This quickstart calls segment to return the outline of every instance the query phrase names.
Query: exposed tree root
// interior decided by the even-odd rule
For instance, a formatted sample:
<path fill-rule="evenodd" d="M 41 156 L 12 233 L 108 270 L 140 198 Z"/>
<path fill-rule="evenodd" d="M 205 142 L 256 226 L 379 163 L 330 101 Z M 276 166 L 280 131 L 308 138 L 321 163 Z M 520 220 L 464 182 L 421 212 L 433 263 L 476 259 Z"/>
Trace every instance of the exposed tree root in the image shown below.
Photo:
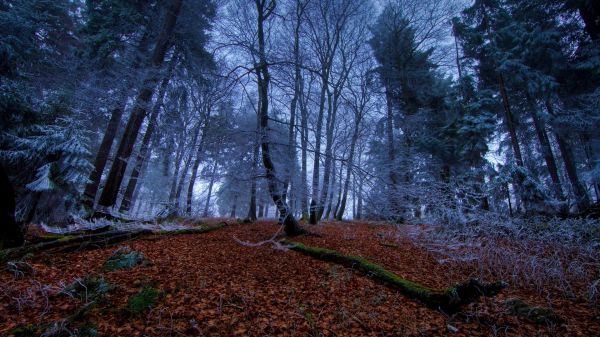
<path fill-rule="evenodd" d="M 474 302 L 481 296 L 491 297 L 496 295 L 508 285 L 502 281 L 491 283 L 484 283 L 476 279 L 472 279 L 449 288 L 441 289 L 430 288 L 414 282 L 404 279 L 376 264 L 358 256 L 344 255 L 332 250 L 316 247 L 307 246 L 301 243 L 286 240 L 282 242 L 288 244 L 290 249 L 297 251 L 304 254 L 324 261 L 337 263 L 350 268 L 356 269 L 382 282 L 391 287 L 399 290 L 404 294 L 412 298 L 420 301 L 430 307 L 448 312 L 455 312 L 459 310 L 461 306 Z"/>
<path fill-rule="evenodd" d="M 105 247 L 117 243 L 127 241 L 144 236 L 153 235 L 167 235 L 194 234 L 210 232 L 225 227 L 227 223 L 222 223 L 214 226 L 194 228 L 171 231 L 159 230 L 161 231 L 153 231 L 149 229 L 144 229 L 132 231 L 125 231 L 115 230 L 99 233 L 76 235 L 53 236 L 52 240 L 10 249 L 0 251 L 0 263 L 15 259 L 18 259 L 26 255 L 37 253 L 42 251 L 63 252 L 67 252 L 81 250 L 86 250 Z"/>

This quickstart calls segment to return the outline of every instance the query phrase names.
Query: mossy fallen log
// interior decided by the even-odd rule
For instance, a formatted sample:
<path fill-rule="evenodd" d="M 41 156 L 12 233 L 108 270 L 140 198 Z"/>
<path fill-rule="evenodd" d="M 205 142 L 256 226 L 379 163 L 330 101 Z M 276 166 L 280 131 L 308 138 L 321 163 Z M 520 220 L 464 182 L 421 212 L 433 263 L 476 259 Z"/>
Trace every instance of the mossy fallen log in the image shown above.
<path fill-rule="evenodd" d="M 82 235 L 66 235 L 53 240 L 0 251 L 0 262 L 4 262 L 13 259 L 17 259 L 23 256 L 43 251 L 57 251 L 64 252 L 97 248 L 101 247 L 105 247 L 112 244 L 137 238 L 143 235 L 153 234 L 151 230 L 144 229 L 133 231 L 120 231 L 116 230 L 102 233 Z"/>
<path fill-rule="evenodd" d="M 403 278 L 370 261 L 358 256 L 346 255 L 328 249 L 308 246 L 298 242 L 284 240 L 283 243 L 289 245 L 290 249 L 321 260 L 335 263 L 358 270 L 377 280 L 382 282 L 388 286 L 398 290 L 407 296 L 420 301 L 430 307 L 448 312 L 454 312 L 459 311 L 460 307 L 473 302 L 482 296 L 491 297 L 496 295 L 508 285 L 502 281 L 491 283 L 485 283 L 476 279 L 472 279 L 449 288 L 439 289 L 427 287 L 420 284 Z"/>
<path fill-rule="evenodd" d="M 170 231 L 163 230 L 155 231 L 148 229 L 144 229 L 129 231 L 114 230 L 106 232 L 81 235 L 71 235 L 55 236 L 52 240 L 4 250 L 0 250 L 0 264 L 12 260 L 21 258 L 26 255 L 33 254 L 43 251 L 62 252 L 67 252 L 92 249 L 106 247 L 113 244 L 138 238 L 143 236 L 154 235 L 171 235 L 190 234 L 207 233 L 225 227 L 227 223 L 222 223 L 215 226 L 185 229 Z"/>

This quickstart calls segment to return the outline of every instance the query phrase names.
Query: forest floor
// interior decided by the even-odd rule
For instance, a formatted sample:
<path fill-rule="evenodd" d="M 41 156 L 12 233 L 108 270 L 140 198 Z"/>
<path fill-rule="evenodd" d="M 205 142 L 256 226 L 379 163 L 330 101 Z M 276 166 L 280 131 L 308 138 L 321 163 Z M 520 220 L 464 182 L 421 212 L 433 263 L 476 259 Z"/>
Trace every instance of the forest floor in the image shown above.
<path fill-rule="evenodd" d="M 106 248 L 54 254 L 39 253 L 27 260 L 28 270 L 21 273 L 2 269 L 0 273 L 0 336 L 27 336 L 27 331 L 45 331 L 47 336 L 78 332 L 78 336 L 93 336 L 95 329 L 102 336 L 458 336 L 600 336 L 600 322 L 598 309 L 585 302 L 557 296 L 550 303 L 560 321 L 538 323 L 514 314 L 506 305 L 506 300 L 518 298 L 532 306 L 548 306 L 548 301 L 531 288 L 510 286 L 494 298 L 483 298 L 450 315 L 423 305 L 355 270 L 315 259 L 294 251 L 277 249 L 269 243 L 257 246 L 239 243 L 269 240 L 280 228 L 272 221 L 261 221 L 251 224 L 232 224 L 208 233 L 146 236 Z M 418 226 L 396 227 L 388 225 L 350 222 L 326 222 L 322 225 L 307 227 L 320 235 L 293 239 L 308 245 L 332 249 L 345 254 L 359 255 L 407 279 L 431 287 L 444 288 L 467 279 L 476 274 L 470 264 L 440 263 L 401 232 L 419 230 Z M 129 269 L 109 271 L 102 266 L 118 247 L 125 245 L 143 254 L 148 261 Z M 74 291 L 77 279 L 84 285 L 83 291 Z M 204 224 L 215 224 L 222 220 L 209 219 Z M 98 287 L 99 279 L 105 287 Z"/>

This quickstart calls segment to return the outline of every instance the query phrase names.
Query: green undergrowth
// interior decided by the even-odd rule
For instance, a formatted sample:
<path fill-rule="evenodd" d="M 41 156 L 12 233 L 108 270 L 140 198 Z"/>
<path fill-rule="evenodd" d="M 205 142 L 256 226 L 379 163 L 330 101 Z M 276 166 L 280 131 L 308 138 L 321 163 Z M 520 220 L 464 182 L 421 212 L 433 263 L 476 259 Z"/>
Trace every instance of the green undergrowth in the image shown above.
<path fill-rule="evenodd" d="M 438 289 L 427 287 L 420 284 L 403 278 L 368 260 L 360 256 L 346 255 L 324 248 L 308 246 L 298 242 L 284 240 L 283 243 L 287 244 L 293 250 L 324 261 L 337 263 L 350 268 L 356 269 L 373 278 L 383 282 L 390 287 L 400 290 L 405 295 L 420 301 L 429 306 L 437 309 L 441 309 L 445 311 L 457 311 L 461 306 L 472 302 L 481 296 L 494 296 L 507 286 L 504 282 L 500 281 L 492 283 L 484 283 L 476 279 L 471 279 L 467 281 L 448 288 Z"/>
<path fill-rule="evenodd" d="M 127 246 L 122 246 L 117 249 L 108 259 L 104 264 L 102 268 L 103 271 L 112 271 L 124 269 L 129 269 L 134 267 L 138 265 L 149 265 L 149 260 L 145 258 L 144 254 L 141 252 L 133 250 Z"/>
<path fill-rule="evenodd" d="M 160 294 L 158 290 L 153 287 L 149 285 L 143 285 L 140 291 L 136 294 L 131 296 L 128 300 L 127 305 L 125 309 L 125 313 L 131 316 L 136 317 L 140 316 L 148 311 L 155 306 L 159 298 Z"/>

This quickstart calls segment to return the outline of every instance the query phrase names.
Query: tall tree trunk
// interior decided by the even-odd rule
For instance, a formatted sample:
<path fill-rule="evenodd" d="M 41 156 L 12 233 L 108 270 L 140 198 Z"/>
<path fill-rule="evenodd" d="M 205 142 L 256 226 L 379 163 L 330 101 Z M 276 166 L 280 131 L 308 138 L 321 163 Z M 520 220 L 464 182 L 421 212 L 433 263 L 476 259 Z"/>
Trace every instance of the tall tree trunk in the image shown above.
<path fill-rule="evenodd" d="M 327 206 L 325 214 L 324 219 L 329 219 L 331 213 L 332 205 L 333 198 L 335 193 L 334 192 L 336 185 L 336 164 L 334 159 L 332 162 L 331 169 L 331 173 L 330 173 L 332 177 L 331 182 L 329 188 L 329 193 L 327 197 L 328 198 L 324 200 L 327 202 Z"/>
<path fill-rule="evenodd" d="M 0 250 L 19 246 L 24 243 L 24 236 L 20 227 L 15 218 L 15 211 L 16 207 L 15 202 L 15 195 L 13 186 L 10 181 L 9 177 L 1 163 L 0 164 L 0 191 L 3 191 L 0 194 Z"/>
<path fill-rule="evenodd" d="M 524 163 L 521 150 L 518 139 L 514 123 L 513 116 L 506 89 L 504 79 L 502 74 L 499 74 L 499 86 L 504 108 L 504 121 L 510 136 L 511 143 L 516 164 L 520 168 L 524 168 Z M 523 186 L 524 176 L 519 171 L 515 178 L 515 184 L 517 188 L 518 193 L 521 194 L 523 193 Z M 523 200 L 526 207 L 527 203 Z"/>
<path fill-rule="evenodd" d="M 207 198 L 205 204 L 203 215 L 203 217 L 208 217 L 208 215 L 210 203 L 211 196 L 214 183 L 218 165 L 218 162 L 219 161 L 215 160 L 211 174 L 211 177 L 208 189 Z"/>
<path fill-rule="evenodd" d="M 301 121 L 301 183 L 302 185 L 300 190 L 301 196 L 302 219 L 308 220 L 309 216 L 308 195 L 308 178 L 307 165 L 308 137 L 308 112 L 305 105 L 301 97 L 300 101 Z"/>
<path fill-rule="evenodd" d="M 301 1 L 296 1 L 296 21 L 294 31 L 294 45 L 293 49 L 294 59 L 294 92 L 290 106 L 290 117 L 288 139 L 289 150 L 288 152 L 290 167 L 288 174 L 286 176 L 286 181 L 283 189 L 288 192 L 288 185 L 291 186 L 295 168 L 296 158 L 296 139 L 295 134 L 296 130 L 296 112 L 301 88 L 300 81 L 302 81 L 301 76 L 300 51 L 299 47 L 301 22 L 303 10 L 303 6 Z M 293 189 L 290 186 L 290 191 Z"/>
<path fill-rule="evenodd" d="M 575 162 L 573 156 L 571 148 L 566 139 L 560 133 L 555 131 L 555 136 L 558 144 L 568 177 L 571 183 L 572 188 L 575 195 L 578 208 L 579 211 L 583 211 L 589 207 L 589 198 L 584 188 L 579 179 Z M 555 116 L 554 110 L 551 103 L 548 99 L 546 102 L 546 107 L 550 115 Z"/>
<path fill-rule="evenodd" d="M 257 191 L 257 180 L 258 168 L 259 146 L 258 139 L 255 139 L 255 143 L 253 147 L 253 162 L 251 174 L 251 178 L 250 195 L 248 212 L 247 217 L 249 220 L 254 221 L 257 219 L 256 203 Z M 257 133 L 261 131 L 257 130 Z"/>
<path fill-rule="evenodd" d="M 175 158 L 175 163 L 173 175 L 171 178 L 170 190 L 168 199 L 171 208 L 172 206 L 174 211 L 177 207 L 176 203 L 178 201 L 175 199 L 177 184 L 180 172 L 181 164 L 182 159 L 185 153 L 185 141 L 183 140 L 184 136 L 180 137 Z"/>
<path fill-rule="evenodd" d="M 504 113 L 504 118 L 506 126 L 509 132 L 512 147 L 515 158 L 516 164 L 521 167 L 525 166 L 524 165 L 521 150 L 518 140 L 514 123 L 513 116 L 510 105 L 507 93 L 503 76 L 499 74 L 499 84 L 501 96 L 503 101 Z"/>
<path fill-rule="evenodd" d="M 191 175 L 188 186 L 186 200 L 186 213 L 188 216 L 191 215 L 192 209 L 192 205 L 193 191 L 197 176 L 199 166 L 202 160 L 202 154 L 207 132 L 210 124 L 211 107 L 209 105 L 206 111 L 205 122 L 202 133 L 202 139 L 201 139 L 197 149 L 195 158 L 192 167 L 191 171 Z"/>
<path fill-rule="evenodd" d="M 230 214 L 231 219 L 232 218 L 236 218 L 237 203 L 238 199 L 238 195 L 237 192 L 234 196 L 234 197 Z"/>
<path fill-rule="evenodd" d="M 193 149 L 196 148 L 200 131 L 201 129 L 199 125 L 196 129 L 192 138 L 191 145 L 192 145 L 189 153 L 185 160 L 182 172 L 179 179 L 176 190 L 175 195 L 175 203 L 178 207 L 179 210 L 179 206 L 181 199 L 181 194 L 185 182 L 185 178 L 186 178 L 192 164 L 192 159 L 194 159 L 194 153 Z M 189 188 L 189 183 L 188 186 Z"/>
<path fill-rule="evenodd" d="M 296 235 L 304 233 L 304 232 L 294 217 L 290 212 L 287 203 L 283 200 L 281 190 L 277 185 L 277 181 L 275 167 L 271 158 L 270 147 L 270 143 L 268 135 L 268 93 L 270 78 L 265 50 L 264 22 L 273 12 L 276 3 L 266 0 L 255 0 L 258 15 L 257 20 L 258 55 L 259 61 L 257 69 L 257 78 L 259 97 L 259 114 L 262 157 L 269 192 L 279 212 L 286 234 L 291 235 Z"/>
<path fill-rule="evenodd" d="M 354 128 L 351 140 L 350 148 L 346 173 L 346 178 L 344 182 L 342 196 L 339 209 L 336 215 L 336 219 L 341 221 L 345 210 L 347 199 L 348 192 L 352 170 L 354 162 L 354 154 L 359 134 L 359 128 L 362 118 L 362 113 L 357 113 L 355 116 Z"/>
<path fill-rule="evenodd" d="M 96 196 L 100 185 L 102 175 L 109 158 L 113 143 L 120 125 L 122 117 L 128 98 L 129 86 L 126 84 L 121 90 L 121 97 L 118 97 L 116 104 L 111 113 L 111 117 L 105 131 L 94 162 L 94 169 L 90 172 L 89 181 L 85 186 L 83 204 L 90 209 L 94 209 Z M 144 33 L 137 48 L 138 54 L 146 54 L 149 41 L 147 33 Z M 140 57 L 135 57 L 132 62 L 132 69 L 138 69 L 141 62 Z"/>
<path fill-rule="evenodd" d="M 113 142 L 120 124 L 125 104 L 126 104 L 126 99 L 122 99 L 112 111 L 110 119 L 103 137 L 94 162 L 94 167 L 88 179 L 89 181 L 86 185 L 84 192 L 84 199 L 83 201 L 84 205 L 92 209 L 94 208 L 95 200 L 103 172 L 109 157 Z"/>
<path fill-rule="evenodd" d="M 264 205 L 261 200 L 258 205 L 258 218 L 263 218 L 264 216 Z"/>
<path fill-rule="evenodd" d="M 584 153 L 585 153 L 587 166 L 590 171 L 594 169 L 594 165 L 595 165 L 593 157 L 594 150 L 592 146 L 592 142 L 590 139 L 590 133 L 584 133 L 580 135 L 581 141 Z M 596 202 L 600 202 L 600 184 L 595 180 L 592 184 L 596 197 Z"/>
<path fill-rule="evenodd" d="M 130 199 L 130 204 L 131 204 L 130 208 L 129 213 L 136 216 L 139 212 L 141 202 L 139 202 L 142 191 L 141 187 L 142 187 L 141 183 L 144 179 L 147 172 L 150 155 L 150 152 L 148 152 L 146 158 L 143 159 L 143 164 L 139 171 L 141 172 L 138 178 L 138 183 L 133 194 Z M 138 205 L 137 210 L 132 212 L 131 208 L 135 208 L 136 200 Z"/>
<path fill-rule="evenodd" d="M 386 92 L 386 126 L 387 150 L 390 181 L 391 182 L 389 200 L 393 212 L 399 210 L 398 193 L 397 189 L 398 181 L 395 164 L 395 150 L 393 130 L 393 105 L 392 96 L 388 89 Z"/>
<path fill-rule="evenodd" d="M 153 108 L 149 119 L 148 126 L 144 135 L 141 146 L 136 158 L 135 164 L 128 182 L 120 207 L 120 212 L 128 212 L 130 208 L 133 195 L 136 189 L 141 170 L 145 160 L 147 159 L 150 148 L 150 142 L 153 136 L 157 121 L 163 102 L 164 97 L 170 78 L 171 73 L 175 63 L 175 59 L 173 59 L 166 76 L 163 79 L 160 85 L 156 102 Z"/>
<path fill-rule="evenodd" d="M 340 167 L 338 184 L 337 193 L 337 197 L 336 202 L 332 216 L 332 218 L 336 218 L 338 213 L 342 197 L 343 189 L 343 171 L 344 165 L 343 161 L 340 161 Z"/>
<path fill-rule="evenodd" d="M 324 199 L 327 194 L 327 190 L 329 183 L 330 175 L 328 174 L 332 161 L 334 161 L 333 153 L 334 133 L 336 125 L 337 112 L 339 107 L 339 102 L 342 92 L 342 90 L 349 74 L 349 70 L 353 64 L 352 60 L 347 64 L 347 59 L 344 55 L 343 60 L 343 69 L 338 78 L 333 86 L 333 91 L 328 98 L 328 113 L 326 141 L 326 153 L 323 182 L 323 191 L 321 191 L 321 199 Z M 335 169 L 330 172 L 335 175 Z"/>
<path fill-rule="evenodd" d="M 356 211 L 356 195 L 357 197 L 356 188 L 356 181 L 355 176 L 352 181 L 352 189 L 353 193 L 352 204 L 352 219 L 357 219 L 356 216 L 357 216 Z"/>
<path fill-rule="evenodd" d="M 151 64 L 153 71 L 144 79 L 142 87 L 137 97 L 123 136 L 120 143 L 109 173 L 106 184 L 103 190 L 98 204 L 107 208 L 115 205 L 119 191 L 129 159 L 133 150 L 138 133 L 144 119 L 146 113 L 147 105 L 153 94 L 158 80 L 156 73 L 160 70 L 167 52 L 171 44 L 170 39 L 174 29 L 182 4 L 182 0 L 172 0 L 166 15 L 153 52 Z"/>
<path fill-rule="evenodd" d="M 323 67 L 322 72 L 322 85 L 319 102 L 319 108 L 317 118 L 317 123 L 315 137 L 315 144 L 313 168 L 312 185 L 309 224 L 317 224 L 319 216 L 320 205 L 319 194 L 319 181 L 320 175 L 321 139 L 322 135 L 324 111 L 325 107 L 325 102 L 328 84 L 328 70 Z"/>
<path fill-rule="evenodd" d="M 362 220 L 362 215 L 363 199 L 362 190 L 362 186 L 359 182 L 358 194 L 356 210 L 356 219 L 360 220 L 361 218 Z"/>
<path fill-rule="evenodd" d="M 333 102 L 332 93 L 327 89 L 327 112 L 325 132 L 326 133 L 325 156 L 323 170 L 323 181 L 321 187 L 318 205 L 317 220 L 322 218 L 327 200 L 329 190 L 331 171 L 331 166 L 333 154 L 332 152 L 333 140 L 333 131 L 335 119 L 333 108 Z"/>
<path fill-rule="evenodd" d="M 540 118 L 538 114 L 535 102 L 528 96 L 528 101 L 531 109 L 529 109 L 540 145 L 541 151 L 551 178 L 555 195 L 558 200 L 564 200 L 564 194 L 561 185 L 558 171 L 556 163 L 544 123 Z"/>

